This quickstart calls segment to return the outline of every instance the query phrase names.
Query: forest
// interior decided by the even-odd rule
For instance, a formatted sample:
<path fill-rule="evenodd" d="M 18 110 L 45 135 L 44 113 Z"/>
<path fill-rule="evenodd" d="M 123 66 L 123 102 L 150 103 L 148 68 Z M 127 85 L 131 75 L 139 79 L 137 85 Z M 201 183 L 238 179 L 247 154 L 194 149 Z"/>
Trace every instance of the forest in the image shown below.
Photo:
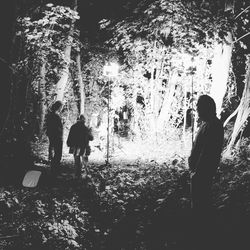
<path fill-rule="evenodd" d="M 1 1 L 0 26 L 1 30 L 0 53 L 0 71 L 1 75 L 0 100 L 0 250 L 29 250 L 98 249 L 113 250 L 143 249 L 162 250 L 249 249 L 250 210 L 250 3 L 246 0 L 34 0 Z M 197 101 L 201 95 L 211 95 L 216 105 L 216 113 L 224 128 L 224 139 L 220 162 L 212 184 L 212 197 L 213 215 L 208 228 L 206 222 L 200 230 L 207 235 L 197 248 L 193 245 L 199 238 L 199 234 L 193 230 L 195 224 L 191 207 L 189 157 L 201 124 L 197 110 Z M 74 157 L 70 154 L 67 139 L 71 127 L 82 113 L 91 129 L 94 139 L 90 143 L 91 152 L 88 161 L 88 171 L 79 178 L 74 178 Z M 63 147 L 60 173 L 55 178 L 51 173 L 51 163 L 49 157 L 49 141 L 46 131 L 46 119 L 56 100 L 62 102 Z M 24 186 L 24 175 L 31 169 L 42 173 L 35 188 Z"/>

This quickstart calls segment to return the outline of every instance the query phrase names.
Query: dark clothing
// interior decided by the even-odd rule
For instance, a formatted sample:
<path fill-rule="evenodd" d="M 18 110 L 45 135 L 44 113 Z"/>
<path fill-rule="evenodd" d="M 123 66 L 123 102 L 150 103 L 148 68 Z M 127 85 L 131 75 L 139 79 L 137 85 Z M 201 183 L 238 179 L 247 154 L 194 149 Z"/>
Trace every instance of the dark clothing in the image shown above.
<path fill-rule="evenodd" d="M 62 121 L 60 115 L 55 112 L 52 112 L 47 115 L 46 120 L 46 133 L 49 139 L 49 160 L 51 160 L 51 164 L 52 170 L 55 173 L 58 169 L 62 157 L 63 137 L 63 126 Z"/>
<path fill-rule="evenodd" d="M 203 122 L 197 134 L 189 159 L 189 166 L 192 173 L 191 176 L 191 186 L 192 204 L 193 208 L 206 208 L 210 205 L 210 200 L 212 180 L 215 174 L 219 164 L 222 150 L 224 135 L 223 126 L 220 120 L 215 116 L 208 121 Z"/>
<path fill-rule="evenodd" d="M 79 154 L 82 155 L 87 152 L 86 151 L 86 150 L 89 146 L 89 141 L 93 141 L 93 137 L 89 128 L 85 126 L 84 122 L 80 121 L 79 121 L 73 125 L 72 126 L 70 129 L 70 130 L 67 141 L 67 145 L 70 147 L 72 147 L 79 148 L 80 150 Z M 72 153 L 74 153 L 73 151 Z"/>
<path fill-rule="evenodd" d="M 59 167 L 62 156 L 62 151 L 63 143 L 62 139 L 49 138 L 49 144 L 50 142 L 49 149 L 50 150 L 52 151 L 48 152 L 52 155 L 50 155 L 51 159 L 51 164 L 52 168 L 57 168 Z M 53 171 L 55 170 L 57 169 L 53 169 Z"/>
<path fill-rule="evenodd" d="M 67 141 L 67 145 L 70 147 L 70 151 L 74 156 L 76 171 L 76 176 L 79 177 L 81 176 L 81 170 L 83 164 L 84 166 L 87 174 L 87 167 L 88 155 L 90 154 L 90 150 L 89 141 L 93 141 L 93 137 L 91 131 L 88 127 L 85 126 L 84 122 L 80 120 L 71 127 L 70 130 Z"/>
<path fill-rule="evenodd" d="M 63 136 L 63 126 L 62 121 L 60 115 L 54 112 L 52 112 L 48 114 L 46 120 L 46 133 L 49 138 L 53 138 L 60 139 L 62 140 Z"/>

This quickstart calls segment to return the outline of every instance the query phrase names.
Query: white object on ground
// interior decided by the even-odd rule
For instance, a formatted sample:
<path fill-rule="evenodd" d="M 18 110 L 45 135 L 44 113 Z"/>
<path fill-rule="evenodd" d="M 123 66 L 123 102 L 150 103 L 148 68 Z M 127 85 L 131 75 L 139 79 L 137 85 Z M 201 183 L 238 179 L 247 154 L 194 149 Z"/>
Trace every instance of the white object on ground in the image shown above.
<path fill-rule="evenodd" d="M 29 188 L 35 187 L 37 186 L 39 179 L 41 175 L 41 171 L 33 170 L 31 170 L 27 172 L 24 177 L 22 184 L 25 187 L 31 187 Z"/>

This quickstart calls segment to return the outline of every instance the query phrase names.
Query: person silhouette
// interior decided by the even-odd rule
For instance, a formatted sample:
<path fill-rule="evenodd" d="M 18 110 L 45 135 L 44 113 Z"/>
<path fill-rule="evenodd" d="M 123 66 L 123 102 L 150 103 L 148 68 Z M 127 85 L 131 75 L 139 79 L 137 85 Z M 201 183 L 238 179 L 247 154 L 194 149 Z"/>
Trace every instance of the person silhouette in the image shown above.
<path fill-rule="evenodd" d="M 191 152 L 191 154 L 188 160 L 191 173 L 191 190 L 192 208 L 201 211 L 211 208 L 211 190 L 213 177 L 215 176 L 220 160 L 223 144 L 224 136 L 224 132 L 222 123 L 216 116 L 216 106 L 214 101 L 209 95 L 203 95 L 198 98 L 197 107 L 198 115 L 202 123 L 197 133 Z"/>
<path fill-rule="evenodd" d="M 224 133 L 222 122 L 216 117 L 216 106 L 214 101 L 209 95 L 203 95 L 199 97 L 197 104 L 197 109 L 199 118 L 202 122 L 198 131 L 188 160 L 191 173 L 191 194 L 192 220 L 192 233 L 197 236 L 190 239 L 193 245 L 193 249 L 198 250 L 203 249 L 205 250 L 214 248 L 216 241 L 216 234 L 214 228 L 215 223 L 212 211 L 211 189 L 213 177 L 214 177 L 219 164 L 223 145 Z"/>
<path fill-rule="evenodd" d="M 63 103 L 60 101 L 56 101 L 52 106 L 51 110 L 48 114 L 46 118 L 46 133 L 49 139 L 49 160 L 51 160 L 51 168 L 52 174 L 55 174 L 59 171 L 60 163 L 62 157 L 63 137 L 63 127 L 62 120 L 60 115 L 61 109 L 62 111 Z"/>
<path fill-rule="evenodd" d="M 94 139 L 92 133 L 91 128 L 88 128 L 85 124 L 85 119 L 84 115 L 80 115 L 76 123 L 71 126 L 68 137 L 67 142 L 68 147 L 70 147 L 70 148 L 69 152 L 74 155 L 75 166 L 76 168 L 75 177 L 80 177 L 81 175 L 81 169 L 83 165 L 85 167 L 86 175 L 87 173 L 87 167 L 88 157 L 90 154 L 90 150 L 89 141 L 91 141 Z"/>

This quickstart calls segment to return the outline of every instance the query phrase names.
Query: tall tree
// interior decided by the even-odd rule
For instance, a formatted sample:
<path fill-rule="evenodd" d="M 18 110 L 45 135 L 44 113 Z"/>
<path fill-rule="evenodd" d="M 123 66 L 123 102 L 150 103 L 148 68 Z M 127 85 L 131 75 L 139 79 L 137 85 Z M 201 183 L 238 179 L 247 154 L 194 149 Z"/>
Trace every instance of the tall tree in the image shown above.
<path fill-rule="evenodd" d="M 128 18 L 118 23 L 114 28 L 114 36 L 112 41 L 116 46 L 119 51 L 123 53 L 123 59 L 127 66 L 133 68 L 133 74 L 131 74 L 137 87 L 135 94 L 142 95 L 144 100 L 144 114 L 148 116 L 145 120 L 149 123 L 151 130 L 163 131 L 166 124 L 170 125 L 175 123 L 177 127 L 180 114 L 185 117 L 183 110 L 191 107 L 184 107 L 185 93 L 193 94 L 187 98 L 194 100 L 194 96 L 204 92 L 209 94 L 211 89 L 207 86 L 211 85 L 211 63 L 207 63 L 215 56 L 212 53 L 214 47 L 215 41 L 221 42 L 225 37 L 228 27 L 227 19 L 223 12 L 217 10 L 222 7 L 210 1 L 203 1 L 202 4 L 198 1 L 186 1 L 173 0 L 169 1 L 154 1 L 148 4 L 142 1 Z M 191 73 L 189 68 L 196 68 L 195 74 L 190 77 Z M 230 56 L 228 60 L 228 65 L 230 65 Z M 224 93 L 224 91 L 220 100 L 222 101 Z M 175 103 L 182 105 L 176 107 Z M 227 75 L 229 69 L 225 69 Z M 191 90 L 194 85 L 194 92 Z M 101 24 L 105 26 L 105 22 Z"/>
<path fill-rule="evenodd" d="M 19 70 L 27 69 L 32 64 L 32 80 L 29 84 L 33 91 L 33 95 L 37 97 L 37 110 L 33 110 L 38 118 L 38 133 L 41 134 L 43 126 L 46 106 L 52 101 L 57 98 L 62 99 L 64 95 L 65 90 L 68 80 L 68 76 L 71 57 L 70 58 L 72 47 L 74 46 L 76 34 L 75 35 L 74 23 L 78 16 L 76 11 L 64 6 L 55 6 L 52 4 L 48 4 L 45 6 L 39 6 L 39 16 L 36 11 L 31 17 L 19 18 L 21 34 L 24 34 L 25 40 L 26 57 L 19 61 Z"/>
<path fill-rule="evenodd" d="M 46 102 L 46 96 L 45 92 L 46 88 L 46 62 L 44 61 L 42 61 L 40 67 L 40 79 L 38 85 L 38 89 L 39 107 L 38 111 L 39 117 L 39 124 L 38 131 L 40 138 L 42 135 L 45 119 L 46 109 L 45 100 Z"/>
<path fill-rule="evenodd" d="M 66 45 L 64 51 L 64 64 L 62 68 L 60 73 L 60 77 L 56 85 L 56 100 L 64 101 L 63 100 L 64 96 L 66 87 L 68 81 L 69 75 L 69 69 L 71 61 L 71 54 L 73 39 L 75 27 L 75 24 L 76 18 L 72 18 L 71 20 L 69 33 L 66 41 Z M 73 9 L 76 13 L 77 7 L 77 0 L 74 0 L 74 4 Z"/>
<path fill-rule="evenodd" d="M 239 134 L 244 128 L 244 126 L 250 114 L 250 57 L 248 57 L 247 68 L 247 72 L 245 82 L 245 86 L 240 103 L 238 108 L 238 112 L 237 115 L 232 134 L 230 138 L 229 142 L 225 151 L 225 154 L 226 156 L 230 154 L 231 152 L 232 146 L 234 145 Z"/>
<path fill-rule="evenodd" d="M 82 75 L 81 64 L 81 60 L 80 47 L 77 51 L 76 59 L 77 67 L 78 82 L 80 95 L 80 114 L 84 114 L 85 110 L 85 101 L 86 97 L 84 85 Z"/>
<path fill-rule="evenodd" d="M 224 30 L 225 34 L 222 42 L 216 42 L 214 52 L 213 67 L 212 76 L 213 78 L 211 90 L 210 92 L 215 101 L 217 110 L 217 115 L 221 116 L 220 115 L 222 110 L 223 97 L 224 98 L 227 88 L 227 86 L 229 75 L 233 46 L 233 39 L 232 30 Z M 234 0 L 227 0 L 225 3 L 225 11 L 231 15 L 232 16 L 234 12 Z M 231 29 L 233 28 L 232 26 Z"/>

